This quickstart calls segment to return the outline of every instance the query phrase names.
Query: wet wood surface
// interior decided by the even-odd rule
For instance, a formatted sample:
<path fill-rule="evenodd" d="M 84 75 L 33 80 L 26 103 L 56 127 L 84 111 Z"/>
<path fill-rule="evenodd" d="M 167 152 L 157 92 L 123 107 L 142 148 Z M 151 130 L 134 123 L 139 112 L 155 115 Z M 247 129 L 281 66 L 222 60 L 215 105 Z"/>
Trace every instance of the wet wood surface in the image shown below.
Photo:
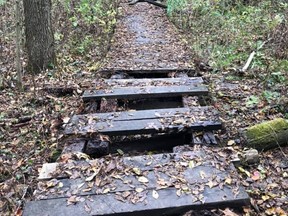
<path fill-rule="evenodd" d="M 85 91 L 82 97 L 83 101 L 96 100 L 100 100 L 101 98 L 112 99 L 133 99 L 157 97 L 159 98 L 166 97 L 171 97 L 187 95 L 195 96 L 200 95 L 207 95 L 208 91 L 207 87 L 203 85 L 199 85 L 195 84 L 196 85 L 184 86 L 157 86 L 135 87 L 119 87 L 103 90 L 89 90 Z"/>
<path fill-rule="evenodd" d="M 36 194 L 40 200 L 30 202 L 26 205 L 25 210 L 23 215 L 40 215 L 43 211 L 49 215 L 132 215 L 163 214 L 167 215 L 172 214 L 179 214 L 191 209 L 204 209 L 226 207 L 238 207 L 249 204 L 249 198 L 243 187 L 240 186 L 233 165 L 226 162 L 221 162 L 217 160 L 217 152 L 214 156 L 204 151 L 196 151 L 194 152 L 188 152 L 165 154 L 149 155 L 123 158 L 119 160 L 111 158 L 107 160 L 99 159 L 91 161 L 63 164 L 46 164 L 42 170 L 42 174 L 45 173 L 47 181 L 42 183 L 50 186 Z M 100 172 L 93 178 L 88 179 L 93 173 L 93 171 L 89 173 L 89 170 L 94 170 L 100 166 L 104 168 L 105 172 Z M 71 196 L 76 196 L 78 201 L 68 206 Z M 80 172 L 79 177 L 70 179 L 74 172 Z M 56 185 L 51 187 L 51 181 L 57 181 Z M 62 171 L 55 175 L 57 169 Z M 44 168 L 49 171 L 43 172 Z M 52 175 L 55 179 L 50 179 Z M 140 180 L 141 176 L 144 180 Z M 62 175 L 64 173 L 66 177 Z"/>

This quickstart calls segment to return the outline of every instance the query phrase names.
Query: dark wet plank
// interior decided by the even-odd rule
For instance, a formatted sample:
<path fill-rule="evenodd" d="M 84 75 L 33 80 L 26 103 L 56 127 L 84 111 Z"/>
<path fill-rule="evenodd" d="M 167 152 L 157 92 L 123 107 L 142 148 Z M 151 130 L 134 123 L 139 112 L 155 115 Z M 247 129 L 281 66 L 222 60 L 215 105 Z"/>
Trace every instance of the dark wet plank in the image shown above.
<path fill-rule="evenodd" d="M 186 131 L 192 131 L 213 130 L 217 130 L 222 128 L 221 122 L 217 121 L 204 121 L 194 122 L 182 124 L 174 124 L 173 122 L 166 124 L 161 122 L 162 119 L 148 119 L 143 120 L 124 121 L 104 122 L 97 122 L 93 124 L 89 124 L 84 126 L 79 125 L 79 126 L 66 127 L 64 133 L 67 135 L 83 135 L 81 136 L 91 135 L 102 134 L 110 136 L 121 135 L 151 134 L 164 133 L 174 133 Z"/>
<path fill-rule="evenodd" d="M 148 119 L 157 119 L 165 117 L 170 117 L 177 116 L 175 117 L 188 116 L 196 116 L 194 117 L 203 116 L 209 118 L 209 116 L 217 117 L 219 112 L 212 107 L 206 106 L 204 107 L 181 108 L 158 109 L 144 110 L 133 110 L 122 112 L 99 113 L 88 114 L 80 115 L 76 115 L 71 118 L 70 123 L 74 125 L 78 124 L 82 121 L 87 122 L 90 118 L 90 124 L 92 120 L 98 122 L 110 120 L 117 121 L 137 120 Z"/>
<path fill-rule="evenodd" d="M 56 187 L 51 187 L 42 192 L 38 192 L 37 197 L 40 199 L 67 198 L 71 196 L 71 194 L 79 196 L 83 196 L 99 194 L 104 194 L 108 192 L 112 193 L 129 191 L 134 192 L 137 188 L 141 188 L 145 190 L 153 189 L 156 190 L 164 188 L 174 187 L 177 183 L 178 177 L 184 179 L 185 179 L 185 185 L 189 185 L 191 188 L 195 187 L 194 190 L 197 190 L 198 184 L 208 184 L 209 180 L 217 175 L 217 181 L 223 183 L 228 176 L 228 172 L 219 170 L 212 166 L 208 163 L 201 165 L 194 168 L 184 168 L 182 173 L 174 173 L 178 175 L 178 176 L 174 178 L 164 172 L 157 171 L 157 167 L 152 169 L 151 166 L 144 167 L 140 166 L 130 166 L 139 169 L 143 173 L 145 173 L 145 177 L 150 181 L 144 184 L 138 181 L 138 177 L 135 173 L 119 175 L 122 179 L 115 179 L 107 174 L 105 181 L 110 183 L 103 186 L 93 184 L 90 186 L 92 181 L 88 182 L 83 178 L 72 179 L 66 178 L 58 178 Z M 160 180 L 168 184 L 162 187 L 158 182 Z M 205 178 L 203 180 L 201 177 L 202 172 L 205 174 Z M 61 188 L 57 185 L 61 184 Z M 219 187 L 218 185 L 214 187 Z M 171 161 L 167 161 L 167 163 Z M 158 164 L 159 166 L 162 164 Z"/>
<path fill-rule="evenodd" d="M 83 101 L 96 100 L 100 100 L 101 98 L 112 99 L 133 99 L 157 97 L 159 98 L 164 97 L 172 97 L 186 95 L 191 95 L 195 96 L 200 95 L 207 95 L 208 91 L 207 87 L 203 85 L 199 85 L 195 84 L 194 86 L 162 86 L 156 87 L 158 86 L 136 87 L 125 87 L 119 88 L 121 87 L 111 89 L 103 90 L 95 90 L 85 91 L 82 97 Z"/>
<path fill-rule="evenodd" d="M 110 184 L 105 184 L 101 186 L 92 185 L 91 190 L 85 191 L 90 183 L 84 180 L 87 176 L 75 179 L 59 179 L 54 188 L 43 189 L 43 193 L 38 194 L 38 198 L 43 200 L 26 203 L 23 215 L 42 215 L 39 213 L 44 212 L 51 216 L 56 215 L 133 215 L 146 215 L 150 213 L 155 215 L 166 214 L 178 214 L 191 209 L 202 209 L 228 207 L 238 207 L 249 204 L 249 198 L 243 187 L 238 186 L 237 172 L 233 166 L 224 161 L 223 167 L 215 155 L 205 151 L 184 152 L 175 154 L 161 154 L 149 156 L 141 156 L 124 158 L 122 162 L 117 161 L 126 165 L 125 169 L 121 169 L 114 167 L 115 171 L 105 172 L 106 177 L 101 174 L 102 180 L 105 179 Z M 77 167 L 77 169 L 87 173 L 87 167 L 91 169 L 98 167 L 100 159 L 93 161 L 80 162 L 63 165 L 67 171 L 73 172 L 73 168 Z M 67 200 L 72 194 L 82 199 L 74 205 L 67 206 Z M 132 168 L 136 168 L 141 171 L 141 175 L 146 177 L 148 181 L 146 184 L 139 181 L 139 176 L 132 172 Z M 136 191 L 136 188 L 142 188 L 142 192 Z M 161 187 L 163 182 L 167 183 L 165 187 Z M 191 161 L 193 161 L 194 166 L 190 166 Z M 231 177 L 231 182 L 225 182 Z M 55 169 L 49 170 L 54 173 Z M 97 182 L 97 179 L 90 182 Z M 126 168 L 130 166 L 130 171 Z M 57 196 L 57 200 L 52 198 Z M 133 199 L 136 203 L 131 203 Z M 113 175 L 118 177 L 114 179 Z M 211 181 L 215 183 L 210 185 Z M 108 164 L 105 169 L 110 166 Z M 61 182 L 62 187 L 59 186 Z"/>
<path fill-rule="evenodd" d="M 149 190 L 145 191 L 147 198 L 142 202 L 134 204 L 131 201 L 123 202 L 115 198 L 115 194 L 97 195 L 90 195 L 89 198 L 85 197 L 83 202 L 79 202 L 76 204 L 67 206 L 67 199 L 65 198 L 35 201 L 26 204 L 23 216 L 32 216 L 41 215 L 46 212 L 50 216 L 64 216 L 71 215 L 75 216 L 90 215 L 134 215 L 134 216 L 151 214 L 156 215 L 166 215 L 179 213 L 179 214 L 192 209 L 203 209 L 227 207 L 239 207 L 249 204 L 249 198 L 243 189 L 235 198 L 230 188 L 224 187 L 222 190 L 218 188 L 205 189 L 203 195 L 206 198 L 204 204 L 199 201 L 193 202 L 198 199 L 193 194 L 184 194 L 180 196 L 176 196 L 176 189 L 172 188 L 159 190 L 157 192 L 160 198 L 156 199 L 152 196 L 153 190 Z"/>
<path fill-rule="evenodd" d="M 116 69 L 110 68 L 109 69 L 105 69 L 98 72 L 103 73 L 116 73 L 114 72 L 120 73 L 124 73 L 133 75 L 134 74 L 154 74 L 152 73 L 158 74 L 162 74 L 162 73 L 166 74 L 174 72 L 182 72 L 184 73 L 193 72 L 196 70 L 192 68 L 164 68 L 146 69 L 137 69 L 131 70 L 127 69 L 120 69 L 114 68 Z"/>
<path fill-rule="evenodd" d="M 200 159 L 206 159 L 212 155 L 206 155 L 204 151 L 187 151 L 189 152 L 173 153 L 156 154 L 150 155 L 146 155 L 127 157 L 122 158 L 116 157 L 115 161 L 126 166 L 133 167 L 138 167 L 142 171 L 147 171 L 152 170 L 160 166 L 158 164 L 164 165 L 172 161 L 179 161 L 185 158 L 191 159 L 195 158 Z M 68 175 L 64 173 L 54 175 L 55 171 L 60 167 L 61 169 L 68 170 L 72 169 L 76 166 L 84 170 L 98 163 L 102 159 L 94 159 L 96 160 L 83 161 L 79 161 L 68 163 L 47 163 L 43 164 L 41 171 L 38 178 L 40 180 L 49 180 L 53 178 L 59 179 L 66 178 Z"/>

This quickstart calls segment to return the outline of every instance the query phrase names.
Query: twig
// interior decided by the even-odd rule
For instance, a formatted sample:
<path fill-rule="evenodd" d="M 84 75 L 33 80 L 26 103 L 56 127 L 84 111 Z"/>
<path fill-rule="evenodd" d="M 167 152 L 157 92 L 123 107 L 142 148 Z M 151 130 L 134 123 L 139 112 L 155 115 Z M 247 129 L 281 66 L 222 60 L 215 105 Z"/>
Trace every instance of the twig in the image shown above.
<path fill-rule="evenodd" d="M 254 50 L 250 55 L 246 63 L 242 69 L 241 70 L 242 73 L 245 73 L 249 67 L 256 53 Z"/>
<path fill-rule="evenodd" d="M 262 49 L 263 46 L 271 40 L 271 38 L 269 38 L 269 39 L 265 41 L 258 47 L 256 51 L 254 51 L 250 54 L 248 59 L 246 63 L 242 69 L 240 71 L 241 73 L 245 73 L 248 69 L 256 53 L 261 49 Z"/>

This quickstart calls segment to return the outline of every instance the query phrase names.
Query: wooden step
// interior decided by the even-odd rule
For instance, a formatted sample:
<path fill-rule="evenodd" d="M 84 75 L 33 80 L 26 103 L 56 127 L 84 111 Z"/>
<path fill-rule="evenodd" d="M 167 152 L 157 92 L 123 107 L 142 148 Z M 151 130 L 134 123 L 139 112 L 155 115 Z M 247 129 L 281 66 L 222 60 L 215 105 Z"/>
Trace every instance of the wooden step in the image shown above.
<path fill-rule="evenodd" d="M 201 107 L 197 108 L 186 108 L 164 109 L 121 112 L 109 113 L 103 113 L 80 115 L 75 115 L 65 127 L 65 134 L 68 135 L 84 135 L 82 136 L 97 134 L 99 133 L 107 135 L 127 135 L 144 134 L 167 133 L 174 133 L 182 131 L 216 130 L 221 129 L 221 123 L 218 119 L 217 111 L 211 107 Z"/>
<path fill-rule="evenodd" d="M 203 83 L 203 79 L 200 77 L 192 77 L 188 78 L 164 78 L 144 79 L 105 79 L 101 82 L 103 82 L 107 85 L 115 87 L 118 86 L 124 87 L 133 86 L 164 86 L 179 85 L 183 85 L 187 86 L 188 85 L 199 84 Z"/>
<path fill-rule="evenodd" d="M 195 69 L 191 68 L 164 68 L 146 69 L 141 69 L 135 70 L 137 69 L 132 70 L 122 69 L 113 69 L 107 68 L 109 69 L 104 69 L 99 71 L 99 73 L 103 74 L 105 77 L 105 74 L 116 73 L 125 73 L 131 75 L 137 74 L 135 75 L 142 74 L 160 74 L 177 73 L 186 73 L 195 72 Z"/>
<path fill-rule="evenodd" d="M 154 215 L 161 215 L 180 214 L 192 209 L 202 209 L 228 207 L 239 207 L 249 204 L 249 198 L 243 187 L 239 186 L 239 182 L 235 168 L 225 160 L 216 160 L 224 155 L 219 150 L 213 151 L 206 149 L 201 149 L 196 151 L 178 153 L 150 155 L 120 158 L 118 157 L 108 157 L 104 159 L 56 164 L 44 164 L 39 177 L 41 187 L 38 188 L 36 195 L 38 201 L 29 202 L 25 205 L 23 216 L 29 216 L 45 214 L 52 216 L 65 215 L 134 215 L 134 216 L 151 214 Z"/>
<path fill-rule="evenodd" d="M 207 87 L 201 84 L 196 84 L 192 85 L 185 86 L 187 85 L 157 86 L 135 87 L 118 87 L 109 89 L 101 90 L 91 90 L 85 91 L 82 97 L 83 101 L 96 100 L 101 100 L 101 98 L 112 99 L 130 99 L 149 98 L 154 97 L 158 98 L 165 97 L 173 97 L 187 95 L 195 96 L 200 95 L 207 95 L 208 91 Z"/>

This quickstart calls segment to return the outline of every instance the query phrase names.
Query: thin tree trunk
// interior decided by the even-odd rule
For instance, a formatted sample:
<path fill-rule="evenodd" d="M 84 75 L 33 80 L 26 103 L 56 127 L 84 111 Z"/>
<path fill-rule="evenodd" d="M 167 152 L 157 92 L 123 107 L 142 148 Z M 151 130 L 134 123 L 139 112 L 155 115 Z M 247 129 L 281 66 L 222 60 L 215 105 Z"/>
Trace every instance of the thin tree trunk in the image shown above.
<path fill-rule="evenodd" d="M 25 26 L 26 44 L 28 55 L 28 70 L 33 73 L 39 73 L 49 67 L 54 67 L 56 64 L 56 58 L 54 48 L 54 35 L 52 27 L 51 16 L 51 9 L 52 5 L 51 0 L 23 0 L 25 21 Z"/>
<path fill-rule="evenodd" d="M 21 26 L 20 21 L 21 23 L 20 16 L 20 0 L 16 0 L 16 61 L 17 79 L 17 85 L 20 91 L 21 89 L 22 91 L 22 72 L 21 67 L 20 56 L 21 48 L 20 50 L 21 32 Z"/>

